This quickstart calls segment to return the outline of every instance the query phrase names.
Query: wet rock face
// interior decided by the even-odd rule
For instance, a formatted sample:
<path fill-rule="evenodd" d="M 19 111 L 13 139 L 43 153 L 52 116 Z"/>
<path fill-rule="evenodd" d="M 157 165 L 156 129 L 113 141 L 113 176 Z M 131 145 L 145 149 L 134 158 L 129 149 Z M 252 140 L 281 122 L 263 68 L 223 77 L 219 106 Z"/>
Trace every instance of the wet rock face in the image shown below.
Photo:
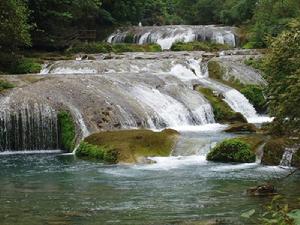
<path fill-rule="evenodd" d="M 156 43 L 160 45 L 162 49 L 170 49 L 173 43 L 181 41 L 183 42 L 202 41 L 210 41 L 222 44 L 227 44 L 234 47 L 237 45 L 237 40 L 236 29 L 233 27 L 224 27 L 212 25 L 202 26 L 186 26 L 181 25 L 179 26 L 168 26 L 136 27 L 132 27 L 128 29 L 118 30 L 107 39 L 108 43 L 134 43 L 141 44 L 152 43 Z"/>

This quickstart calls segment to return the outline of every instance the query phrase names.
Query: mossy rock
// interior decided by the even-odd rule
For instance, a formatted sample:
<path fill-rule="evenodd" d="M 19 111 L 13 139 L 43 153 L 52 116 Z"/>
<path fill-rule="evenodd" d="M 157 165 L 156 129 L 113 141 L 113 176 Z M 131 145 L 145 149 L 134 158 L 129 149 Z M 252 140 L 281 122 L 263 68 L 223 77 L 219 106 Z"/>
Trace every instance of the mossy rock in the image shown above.
<path fill-rule="evenodd" d="M 265 135 L 257 134 L 248 134 L 250 135 L 241 136 L 237 137 L 237 139 L 246 143 L 250 146 L 252 152 L 256 154 L 259 147 L 261 147 L 265 142 L 267 138 Z"/>
<path fill-rule="evenodd" d="M 104 53 L 108 53 L 115 52 L 113 53 L 134 52 L 160 52 L 162 51 L 161 47 L 157 44 L 149 44 L 141 45 L 129 43 L 113 44 L 108 43 L 104 42 L 91 42 L 87 43 L 83 42 L 79 42 L 75 44 L 71 47 L 71 48 L 67 50 L 67 53 L 78 53 L 91 54 Z"/>
<path fill-rule="evenodd" d="M 210 60 L 208 63 L 208 67 L 209 77 L 213 79 L 220 80 L 224 79 L 223 78 L 224 72 L 225 74 L 225 69 L 222 67 L 220 63 L 214 60 Z"/>
<path fill-rule="evenodd" d="M 273 138 L 267 142 L 263 149 L 264 153 L 263 155 L 262 162 L 265 165 L 279 165 L 281 161 L 283 154 L 285 150 L 286 144 L 286 139 L 284 138 Z"/>
<path fill-rule="evenodd" d="M 266 112 L 267 107 L 267 102 L 263 92 L 264 91 L 263 88 L 257 85 L 246 85 L 245 87 L 240 90 L 240 91 L 249 101 L 255 108 L 259 113 L 263 113 Z"/>
<path fill-rule="evenodd" d="M 76 156 L 85 159 L 103 161 L 109 163 L 136 163 L 142 161 L 146 157 L 163 156 L 169 156 L 177 140 L 179 134 L 176 130 L 167 129 L 161 132 L 155 132 L 148 130 L 132 130 L 112 131 L 100 132 L 92 135 L 84 139 L 79 148 L 76 152 Z"/>
<path fill-rule="evenodd" d="M 203 94 L 206 99 L 211 103 L 216 121 L 222 123 L 228 123 L 226 122 L 232 123 L 236 122 L 247 123 L 247 121 L 244 116 L 240 113 L 236 112 L 233 111 L 225 101 L 223 101 L 221 97 L 215 94 L 214 93 L 211 89 L 202 87 L 200 86 L 196 86 L 195 89 L 196 90 L 202 94 Z"/>
<path fill-rule="evenodd" d="M 224 130 L 226 131 L 225 132 L 231 133 L 229 132 L 256 132 L 257 130 L 256 126 L 254 124 L 246 123 L 236 123 L 238 124 L 233 124 L 228 127 L 228 128 Z"/>
<path fill-rule="evenodd" d="M 286 137 L 271 137 L 273 138 L 269 140 L 264 147 L 264 154 L 262 159 L 262 163 L 265 165 L 279 165 L 281 161 L 286 148 L 293 148 L 293 146 L 297 145 L 297 140 L 292 140 Z M 300 167 L 300 149 L 293 154 L 292 162 L 292 166 L 296 167 Z"/>
<path fill-rule="evenodd" d="M 209 42 L 193 41 L 195 42 L 186 42 L 188 43 L 180 42 L 174 43 L 171 48 L 172 51 L 199 51 L 214 52 L 224 50 L 229 50 L 230 48 L 231 47 L 225 44 L 221 44 Z"/>
<path fill-rule="evenodd" d="M 252 150 L 250 145 L 243 141 L 237 138 L 233 139 L 229 139 L 225 140 L 220 143 L 214 148 L 212 150 L 207 156 L 207 160 L 211 161 L 222 162 L 229 162 L 248 163 L 255 162 L 256 156 L 255 154 Z"/>
<path fill-rule="evenodd" d="M 75 123 L 72 116 L 69 112 L 65 111 L 62 111 L 57 114 L 59 130 L 60 138 L 60 145 L 61 149 L 69 152 L 73 151 L 75 147 L 76 132 L 76 128 Z"/>
<path fill-rule="evenodd" d="M 0 92 L 5 91 L 3 90 L 14 88 L 15 86 L 15 85 L 5 80 L 1 79 L 0 80 Z"/>

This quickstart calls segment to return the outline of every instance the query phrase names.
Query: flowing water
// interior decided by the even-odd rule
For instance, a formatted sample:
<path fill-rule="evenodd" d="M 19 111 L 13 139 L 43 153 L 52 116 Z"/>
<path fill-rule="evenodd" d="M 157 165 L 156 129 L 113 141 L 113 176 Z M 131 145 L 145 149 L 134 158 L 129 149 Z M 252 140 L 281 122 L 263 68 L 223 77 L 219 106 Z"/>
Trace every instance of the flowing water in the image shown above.
<path fill-rule="evenodd" d="M 181 41 L 181 42 L 204 41 L 210 41 L 222 44 L 227 44 L 234 47 L 236 46 L 236 41 L 235 28 L 231 27 L 223 27 L 211 25 L 205 26 L 165 26 L 143 27 L 132 27 L 128 30 L 124 31 L 119 30 L 110 36 L 107 41 L 110 43 L 120 43 L 131 42 L 139 44 L 156 43 L 160 45 L 163 50 L 170 49 L 173 43 Z"/>
<path fill-rule="evenodd" d="M 262 206 L 270 202 L 272 197 L 250 197 L 245 194 L 246 189 L 276 178 L 285 176 L 288 171 L 275 167 L 265 167 L 255 163 L 247 164 L 229 164 L 213 163 L 205 161 L 205 155 L 209 148 L 222 139 L 233 136 L 217 131 L 211 132 L 206 130 L 219 130 L 213 126 L 200 128 L 196 131 L 183 132 L 180 140 L 171 157 L 159 158 L 152 158 L 158 163 L 147 165 L 105 165 L 100 163 L 78 160 L 74 156 L 57 154 L 27 155 L 0 155 L 0 224 L 4 225 L 67 224 L 96 224 L 145 225 L 156 224 L 160 225 L 171 224 L 182 224 L 193 221 L 211 221 L 217 219 L 223 221 L 223 224 L 259 224 L 257 218 L 263 211 Z M 299 182 L 300 174 L 296 175 L 287 179 L 282 183 L 277 183 L 278 191 L 286 197 L 292 203 L 297 204 L 297 197 L 300 197 Z M 252 219 L 242 219 L 241 214 L 255 208 L 256 212 Z"/>

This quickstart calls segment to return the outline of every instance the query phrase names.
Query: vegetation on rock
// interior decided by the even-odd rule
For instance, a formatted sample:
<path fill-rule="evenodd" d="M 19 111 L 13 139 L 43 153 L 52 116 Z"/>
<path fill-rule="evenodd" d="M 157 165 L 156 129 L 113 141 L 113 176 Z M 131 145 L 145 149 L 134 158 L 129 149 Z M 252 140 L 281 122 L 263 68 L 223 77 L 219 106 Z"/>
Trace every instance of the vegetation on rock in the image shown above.
<path fill-rule="evenodd" d="M 59 130 L 60 138 L 60 145 L 62 149 L 70 152 L 74 150 L 75 146 L 76 130 L 75 124 L 71 114 L 69 112 L 65 111 L 62 111 L 57 114 Z"/>
<path fill-rule="evenodd" d="M 96 133 L 84 139 L 84 141 L 76 152 L 76 155 L 85 159 L 98 160 L 102 160 L 109 163 L 136 163 L 142 158 L 146 157 L 163 156 L 169 156 L 177 140 L 178 132 L 168 129 L 161 132 L 155 132 L 148 130 L 131 130 L 111 131 Z"/>
<path fill-rule="evenodd" d="M 236 124 L 231 125 L 224 131 L 227 132 L 256 132 L 257 130 L 256 126 L 254 124 L 246 123 L 238 123 Z"/>
<path fill-rule="evenodd" d="M 266 99 L 264 95 L 264 88 L 261 87 L 257 85 L 247 85 L 239 91 L 246 97 L 259 113 L 262 113 L 266 111 L 266 106 L 267 104 Z"/>
<path fill-rule="evenodd" d="M 159 45 L 155 44 L 138 45 L 136 44 L 111 44 L 104 42 L 99 42 L 81 43 L 79 42 L 71 47 L 71 48 L 66 51 L 69 53 L 84 53 L 89 54 L 104 53 L 108 53 L 112 52 L 116 53 L 129 52 L 158 52 L 162 51 L 161 47 Z"/>
<path fill-rule="evenodd" d="M 232 162 L 247 163 L 254 162 L 256 158 L 256 156 L 251 149 L 251 146 L 245 142 L 239 139 L 227 139 L 220 143 L 214 148 L 211 150 L 207 156 L 208 161 L 227 162 Z"/>
<path fill-rule="evenodd" d="M 220 44 L 208 42 L 193 41 L 195 42 L 187 42 L 189 43 L 180 42 L 174 43 L 171 48 L 172 51 L 200 51 L 213 52 L 223 50 L 227 50 L 231 48 L 230 46 L 224 44 Z"/>
<path fill-rule="evenodd" d="M 203 94 L 206 99 L 211 103 L 216 121 L 219 122 L 240 122 L 247 123 L 247 121 L 243 116 L 242 114 L 233 111 L 228 105 L 225 101 L 223 101 L 221 97 L 215 94 L 214 93 L 211 89 L 199 86 L 195 88 L 198 91 L 202 94 Z"/>
<path fill-rule="evenodd" d="M 264 152 L 262 160 L 262 163 L 266 165 L 279 165 L 283 155 L 286 144 L 286 139 L 284 138 L 272 138 L 266 143 L 263 150 Z"/>
<path fill-rule="evenodd" d="M 15 86 L 11 83 L 7 81 L 0 79 L 0 92 L 4 90 L 14 88 Z"/>

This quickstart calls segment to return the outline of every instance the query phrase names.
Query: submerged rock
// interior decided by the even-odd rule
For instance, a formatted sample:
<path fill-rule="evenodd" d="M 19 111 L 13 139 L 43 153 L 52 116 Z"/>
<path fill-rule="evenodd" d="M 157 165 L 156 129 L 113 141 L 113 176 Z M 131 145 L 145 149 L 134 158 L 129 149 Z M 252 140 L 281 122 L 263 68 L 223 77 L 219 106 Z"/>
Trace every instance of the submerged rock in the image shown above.
<path fill-rule="evenodd" d="M 275 185 L 269 184 L 263 184 L 265 185 L 256 186 L 258 187 L 253 187 L 247 190 L 247 194 L 249 195 L 258 196 L 263 196 L 276 195 L 278 194 L 274 186 Z"/>
<path fill-rule="evenodd" d="M 257 130 L 256 126 L 254 124 L 248 123 L 237 123 L 239 124 L 234 124 L 229 126 L 229 127 L 224 131 L 229 133 L 232 132 L 256 132 Z"/>

